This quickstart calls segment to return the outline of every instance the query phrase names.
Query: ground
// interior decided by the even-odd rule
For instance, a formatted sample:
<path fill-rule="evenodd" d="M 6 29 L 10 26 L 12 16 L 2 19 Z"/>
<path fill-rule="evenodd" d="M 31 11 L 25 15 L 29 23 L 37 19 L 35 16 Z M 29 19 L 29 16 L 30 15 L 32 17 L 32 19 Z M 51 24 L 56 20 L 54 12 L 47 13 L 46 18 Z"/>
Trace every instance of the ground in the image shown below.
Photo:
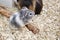
<path fill-rule="evenodd" d="M 0 15 L 0 40 L 60 40 L 60 0 L 43 0 L 43 9 L 40 15 L 36 16 L 33 18 L 33 22 L 32 23 L 38 28 L 39 28 L 40 31 L 38 32 L 40 33 L 34 34 L 26 28 L 22 28 L 21 30 L 18 30 L 9 24 L 9 19 L 2 15 Z"/>

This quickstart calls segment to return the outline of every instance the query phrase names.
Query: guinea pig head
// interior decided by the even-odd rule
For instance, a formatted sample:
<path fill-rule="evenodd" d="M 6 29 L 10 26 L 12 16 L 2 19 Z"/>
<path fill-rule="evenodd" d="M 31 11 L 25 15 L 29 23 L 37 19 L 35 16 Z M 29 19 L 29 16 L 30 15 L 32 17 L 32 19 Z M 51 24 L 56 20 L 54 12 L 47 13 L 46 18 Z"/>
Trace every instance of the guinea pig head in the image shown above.
<path fill-rule="evenodd" d="M 35 15 L 34 11 L 27 9 L 29 8 L 23 7 L 20 11 L 20 18 L 25 22 L 29 21 L 29 19 L 30 19 Z"/>

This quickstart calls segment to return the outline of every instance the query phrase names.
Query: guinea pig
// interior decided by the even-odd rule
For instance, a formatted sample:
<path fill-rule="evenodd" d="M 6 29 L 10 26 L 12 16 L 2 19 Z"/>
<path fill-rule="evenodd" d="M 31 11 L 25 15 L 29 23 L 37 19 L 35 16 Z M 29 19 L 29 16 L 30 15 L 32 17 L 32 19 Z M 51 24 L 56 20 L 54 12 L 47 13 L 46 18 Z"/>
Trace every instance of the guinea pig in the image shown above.
<path fill-rule="evenodd" d="M 15 27 L 23 27 L 30 22 L 28 22 L 35 14 L 35 13 L 27 8 L 28 7 L 24 7 L 19 11 L 17 12 L 12 14 L 10 18 L 10 23 L 13 25 L 15 25 Z"/>

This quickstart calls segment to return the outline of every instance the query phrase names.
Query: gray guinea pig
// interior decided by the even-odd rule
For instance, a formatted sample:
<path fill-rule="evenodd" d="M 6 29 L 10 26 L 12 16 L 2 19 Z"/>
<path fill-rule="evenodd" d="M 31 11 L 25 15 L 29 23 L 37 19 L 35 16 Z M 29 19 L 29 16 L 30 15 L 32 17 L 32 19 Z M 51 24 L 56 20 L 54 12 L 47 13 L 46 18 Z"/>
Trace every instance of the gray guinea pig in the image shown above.
<path fill-rule="evenodd" d="M 16 26 L 17 27 L 21 27 L 25 26 L 28 22 L 35 14 L 34 12 L 25 7 L 23 7 L 20 11 L 15 13 L 11 15 L 10 20 L 10 22 L 11 24 Z"/>

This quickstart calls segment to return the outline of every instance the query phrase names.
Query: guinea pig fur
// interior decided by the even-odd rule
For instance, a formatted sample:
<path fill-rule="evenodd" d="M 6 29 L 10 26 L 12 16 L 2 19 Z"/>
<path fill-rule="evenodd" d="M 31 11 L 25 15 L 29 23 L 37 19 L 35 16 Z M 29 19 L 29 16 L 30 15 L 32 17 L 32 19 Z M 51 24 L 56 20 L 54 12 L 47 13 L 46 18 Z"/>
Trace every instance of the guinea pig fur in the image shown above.
<path fill-rule="evenodd" d="M 34 12 L 25 7 L 23 7 L 20 11 L 12 14 L 10 18 L 10 23 L 13 25 L 15 25 L 15 27 L 24 27 L 27 23 L 28 25 L 28 21 L 36 14 Z"/>

